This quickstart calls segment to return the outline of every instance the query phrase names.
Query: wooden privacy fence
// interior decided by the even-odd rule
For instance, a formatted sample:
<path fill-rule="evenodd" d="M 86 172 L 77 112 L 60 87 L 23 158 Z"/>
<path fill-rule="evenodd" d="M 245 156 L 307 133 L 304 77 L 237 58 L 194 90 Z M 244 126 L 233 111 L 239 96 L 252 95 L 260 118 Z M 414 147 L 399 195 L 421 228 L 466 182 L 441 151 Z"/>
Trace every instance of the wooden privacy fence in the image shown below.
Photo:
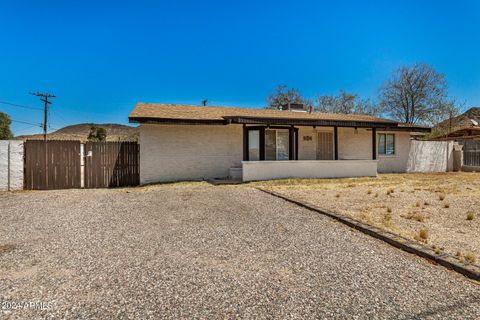
<path fill-rule="evenodd" d="M 139 145 L 135 142 L 88 142 L 84 146 L 78 141 L 47 141 L 46 143 L 42 140 L 36 141 L 30 140 L 25 142 L 24 188 L 30 190 L 43 190 L 77 188 L 98 188 L 132 186 L 139 185 Z"/>
<path fill-rule="evenodd" d="M 46 141 L 29 140 L 25 142 L 24 184 L 24 188 L 30 190 L 43 190 L 58 189 L 81 188 L 81 172 L 80 141 Z"/>
<path fill-rule="evenodd" d="M 102 188 L 111 187 L 134 186 L 139 184 L 139 145 L 135 142 L 87 142 L 85 145 L 85 188 Z"/>

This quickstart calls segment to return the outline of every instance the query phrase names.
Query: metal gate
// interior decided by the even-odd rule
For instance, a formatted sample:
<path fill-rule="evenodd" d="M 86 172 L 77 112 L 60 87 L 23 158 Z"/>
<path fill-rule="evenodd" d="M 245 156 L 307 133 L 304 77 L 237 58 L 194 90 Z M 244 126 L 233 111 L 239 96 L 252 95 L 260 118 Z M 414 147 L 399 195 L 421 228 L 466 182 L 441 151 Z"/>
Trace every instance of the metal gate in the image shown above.
<path fill-rule="evenodd" d="M 478 140 L 469 140 L 463 139 L 465 140 L 459 140 L 460 144 L 464 145 L 463 146 L 464 161 L 464 165 L 469 166 L 480 166 L 480 141 Z"/>
<path fill-rule="evenodd" d="M 57 141 L 27 140 L 25 144 L 24 177 L 24 189 L 31 190 L 44 190 L 59 189 L 80 188 L 81 167 L 80 160 L 80 141 Z"/>
<path fill-rule="evenodd" d="M 84 183 L 84 188 L 101 188 L 114 187 L 135 186 L 139 184 L 139 145 L 135 142 L 86 142 L 84 152 L 85 156 Z"/>

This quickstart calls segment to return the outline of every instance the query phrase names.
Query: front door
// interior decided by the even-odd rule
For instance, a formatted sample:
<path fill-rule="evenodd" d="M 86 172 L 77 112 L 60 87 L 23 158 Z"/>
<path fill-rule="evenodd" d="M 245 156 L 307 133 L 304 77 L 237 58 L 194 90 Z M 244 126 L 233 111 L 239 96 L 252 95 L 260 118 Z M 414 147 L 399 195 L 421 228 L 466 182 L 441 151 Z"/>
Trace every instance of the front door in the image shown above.
<path fill-rule="evenodd" d="M 333 160 L 334 158 L 333 134 L 332 132 L 324 131 L 319 131 L 317 134 L 317 160 Z"/>

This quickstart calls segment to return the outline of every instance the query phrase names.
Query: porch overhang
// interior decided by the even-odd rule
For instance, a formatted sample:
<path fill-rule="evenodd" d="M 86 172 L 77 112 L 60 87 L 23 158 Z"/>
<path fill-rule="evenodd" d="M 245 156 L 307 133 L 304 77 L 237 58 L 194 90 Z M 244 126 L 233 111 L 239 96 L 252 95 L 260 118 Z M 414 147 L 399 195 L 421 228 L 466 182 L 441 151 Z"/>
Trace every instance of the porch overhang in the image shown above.
<path fill-rule="evenodd" d="M 391 127 L 398 127 L 398 123 L 386 121 L 384 122 L 356 121 L 334 120 L 291 118 L 283 118 L 261 117 L 233 116 L 225 116 L 224 118 L 228 123 L 243 124 L 272 125 L 305 126 L 317 126 L 340 127 L 355 127 L 368 128 Z"/>

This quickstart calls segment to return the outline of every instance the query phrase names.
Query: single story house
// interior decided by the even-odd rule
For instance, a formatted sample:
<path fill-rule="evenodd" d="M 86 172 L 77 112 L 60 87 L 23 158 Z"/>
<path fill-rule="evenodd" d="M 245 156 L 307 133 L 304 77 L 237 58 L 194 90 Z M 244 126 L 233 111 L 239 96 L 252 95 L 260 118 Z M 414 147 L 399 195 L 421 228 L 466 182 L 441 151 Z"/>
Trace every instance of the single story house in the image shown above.
<path fill-rule="evenodd" d="M 246 181 L 285 178 L 324 178 L 366 176 L 376 176 L 377 172 L 406 172 L 412 134 L 422 132 L 430 132 L 430 128 L 402 124 L 395 121 L 363 115 L 322 113 L 291 109 L 287 111 L 265 109 L 138 103 L 129 116 L 129 122 L 139 123 L 140 161 L 140 184 L 167 181 L 210 179 L 239 179 Z"/>

